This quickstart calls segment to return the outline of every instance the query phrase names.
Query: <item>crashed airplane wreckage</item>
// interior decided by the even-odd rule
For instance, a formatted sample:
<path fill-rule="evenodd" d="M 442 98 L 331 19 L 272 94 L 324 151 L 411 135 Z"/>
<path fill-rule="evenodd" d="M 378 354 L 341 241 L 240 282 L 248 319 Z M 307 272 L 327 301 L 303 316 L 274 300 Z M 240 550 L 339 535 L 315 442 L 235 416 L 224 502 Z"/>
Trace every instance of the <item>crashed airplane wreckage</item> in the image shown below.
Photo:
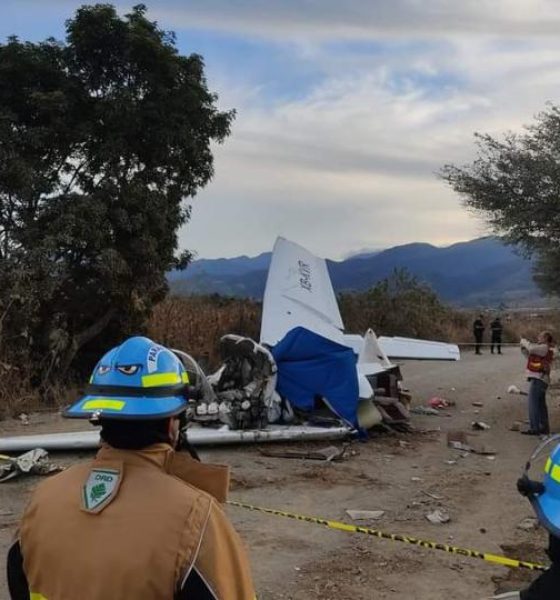
<path fill-rule="evenodd" d="M 219 370 L 207 376 L 192 356 L 180 350 L 173 350 L 180 357 L 189 373 L 191 384 L 188 410 L 191 424 L 187 431 L 188 441 L 195 446 L 256 442 L 337 439 L 379 425 L 408 430 L 410 395 L 402 386 L 400 368 L 390 360 L 460 360 L 457 345 L 398 337 L 377 337 L 370 328 L 363 336 L 346 334 L 325 261 L 298 245 L 279 237 L 274 247 L 265 290 L 260 342 L 230 334 L 221 338 L 220 347 L 223 363 Z M 17 452 L 39 447 L 49 450 L 94 448 L 100 444 L 98 431 L 11 437 L 0 439 L 0 452 Z"/>

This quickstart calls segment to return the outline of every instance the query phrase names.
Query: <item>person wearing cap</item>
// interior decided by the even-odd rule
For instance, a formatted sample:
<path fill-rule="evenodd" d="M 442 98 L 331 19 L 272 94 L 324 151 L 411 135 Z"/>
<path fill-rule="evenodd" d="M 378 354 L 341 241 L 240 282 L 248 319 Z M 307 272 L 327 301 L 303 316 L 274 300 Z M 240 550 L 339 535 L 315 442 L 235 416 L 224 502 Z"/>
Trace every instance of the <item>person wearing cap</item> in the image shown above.
<path fill-rule="evenodd" d="M 88 418 L 101 426 L 102 446 L 94 460 L 76 465 L 45 481 L 36 488 L 23 515 L 17 538 L 8 554 L 8 584 L 12 600 L 60 600 L 70 598 L 84 600 L 254 600 L 255 594 L 245 548 L 219 503 L 226 500 L 230 472 L 226 466 L 202 464 L 186 453 L 176 451 L 180 430 L 186 419 L 188 375 L 182 363 L 173 352 L 143 337 L 133 337 L 107 353 L 96 366 L 85 396 L 67 410 L 64 416 L 72 418 Z"/>
<path fill-rule="evenodd" d="M 551 566 L 525 590 L 521 591 L 519 596 L 521 600 L 558 600 L 560 588 L 560 444 L 558 444 L 546 462 L 543 482 L 529 479 L 528 473 L 531 462 L 552 442 L 560 442 L 560 435 L 555 435 L 548 439 L 536 449 L 527 465 L 525 472 L 517 483 L 518 491 L 530 501 L 540 523 L 549 532 L 549 541 L 547 553 L 551 561 Z"/>

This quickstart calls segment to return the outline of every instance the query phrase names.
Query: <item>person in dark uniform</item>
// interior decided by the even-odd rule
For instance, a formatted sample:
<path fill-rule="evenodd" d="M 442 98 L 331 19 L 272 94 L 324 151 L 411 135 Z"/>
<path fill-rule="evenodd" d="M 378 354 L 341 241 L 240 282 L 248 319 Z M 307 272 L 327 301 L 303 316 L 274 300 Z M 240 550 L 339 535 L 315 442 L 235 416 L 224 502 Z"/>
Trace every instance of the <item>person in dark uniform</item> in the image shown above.
<path fill-rule="evenodd" d="M 496 317 L 491 323 L 490 327 L 491 331 L 491 343 L 490 350 L 493 355 L 494 353 L 494 348 L 496 348 L 498 354 L 502 354 L 501 349 L 502 338 L 503 326 L 499 317 Z"/>
<path fill-rule="evenodd" d="M 479 315 L 479 317 L 474 321 L 473 326 L 473 333 L 475 340 L 475 354 L 481 354 L 480 350 L 483 338 L 483 334 L 485 329 L 485 327 L 483 319 L 483 315 Z"/>

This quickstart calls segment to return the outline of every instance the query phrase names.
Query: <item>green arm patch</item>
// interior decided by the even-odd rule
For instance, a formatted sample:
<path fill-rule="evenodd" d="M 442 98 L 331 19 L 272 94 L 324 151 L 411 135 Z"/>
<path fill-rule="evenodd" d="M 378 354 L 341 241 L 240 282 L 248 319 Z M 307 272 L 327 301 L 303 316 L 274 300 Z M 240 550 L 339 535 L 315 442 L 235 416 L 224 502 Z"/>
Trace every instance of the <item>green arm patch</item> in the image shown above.
<path fill-rule="evenodd" d="M 106 469 L 92 468 L 84 485 L 82 491 L 82 509 L 87 512 L 95 514 L 99 513 L 111 503 L 115 499 L 118 494 L 122 477 L 121 476 L 121 471 L 116 469 Z"/>

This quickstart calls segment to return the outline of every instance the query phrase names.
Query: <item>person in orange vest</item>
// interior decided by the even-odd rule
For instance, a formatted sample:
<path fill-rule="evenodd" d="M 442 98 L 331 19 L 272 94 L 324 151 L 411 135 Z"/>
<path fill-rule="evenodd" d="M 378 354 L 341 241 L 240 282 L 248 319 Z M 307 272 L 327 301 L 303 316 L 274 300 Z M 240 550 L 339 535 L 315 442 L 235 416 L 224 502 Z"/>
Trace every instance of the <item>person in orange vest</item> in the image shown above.
<path fill-rule="evenodd" d="M 188 375 L 182 363 L 173 352 L 143 337 L 133 337 L 107 353 L 96 366 L 85 396 L 67 410 L 65 416 L 73 418 L 88 418 L 101 425 L 102 446 L 94 460 L 75 465 L 39 485 L 33 493 L 21 521 L 18 536 L 8 555 L 8 584 L 12 600 L 57 600 L 68 599 L 93 600 L 255 600 L 255 595 L 246 550 L 219 503 L 225 501 L 229 484 L 229 469 L 223 466 L 202 464 L 186 453 L 176 451 L 181 429 L 186 421 Z"/>
<path fill-rule="evenodd" d="M 526 435 L 548 435 L 550 431 L 548 410 L 546 402 L 546 394 L 550 379 L 550 375 L 554 353 L 554 342 L 551 333 L 543 330 L 539 335 L 536 343 L 532 343 L 526 339 L 522 339 L 520 343 L 522 352 L 527 358 L 526 374 L 530 385 L 528 394 L 529 428 L 521 432 Z"/>

